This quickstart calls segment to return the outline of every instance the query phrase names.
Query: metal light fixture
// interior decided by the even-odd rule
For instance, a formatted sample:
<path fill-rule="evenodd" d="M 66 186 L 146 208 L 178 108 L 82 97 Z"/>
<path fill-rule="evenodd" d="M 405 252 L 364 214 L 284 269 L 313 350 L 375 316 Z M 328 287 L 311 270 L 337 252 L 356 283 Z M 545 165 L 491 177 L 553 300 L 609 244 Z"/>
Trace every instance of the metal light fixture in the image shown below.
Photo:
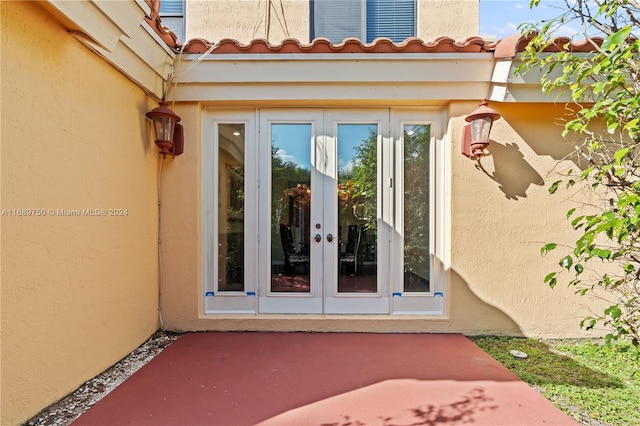
<path fill-rule="evenodd" d="M 488 101 L 483 99 L 478 108 L 464 119 L 471 124 L 464 125 L 463 131 L 462 146 L 461 148 L 462 154 L 471 159 L 475 159 L 485 154 L 485 149 L 489 144 L 490 133 L 493 122 L 499 119 L 502 116 L 488 106 Z"/>
<path fill-rule="evenodd" d="M 160 148 L 160 152 L 164 159 L 167 154 L 175 156 L 182 153 L 184 142 L 182 125 L 177 123 L 182 119 L 169 109 L 163 98 L 158 107 L 146 113 L 147 117 L 152 120 L 156 137 L 155 143 Z"/>

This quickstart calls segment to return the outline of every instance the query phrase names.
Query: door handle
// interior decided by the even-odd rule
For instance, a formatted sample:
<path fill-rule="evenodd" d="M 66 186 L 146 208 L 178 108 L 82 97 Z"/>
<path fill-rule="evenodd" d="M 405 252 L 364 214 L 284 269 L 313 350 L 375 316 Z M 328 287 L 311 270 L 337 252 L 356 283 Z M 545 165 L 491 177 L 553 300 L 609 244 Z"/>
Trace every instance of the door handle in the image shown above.
<path fill-rule="evenodd" d="M 333 240 L 333 235 L 330 233 L 329 233 L 326 238 L 327 238 L 327 240 L 330 244 Z"/>
<path fill-rule="evenodd" d="M 322 238 L 320 234 L 316 234 L 314 238 L 316 242 L 319 242 L 317 243 L 321 242 Z"/>

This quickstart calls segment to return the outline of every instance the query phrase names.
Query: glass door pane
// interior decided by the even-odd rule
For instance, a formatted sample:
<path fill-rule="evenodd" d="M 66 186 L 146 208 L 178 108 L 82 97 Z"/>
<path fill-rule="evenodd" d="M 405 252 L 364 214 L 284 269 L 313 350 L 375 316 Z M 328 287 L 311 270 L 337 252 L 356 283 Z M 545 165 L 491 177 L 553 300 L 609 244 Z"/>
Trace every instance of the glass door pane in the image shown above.
<path fill-rule="evenodd" d="M 338 293 L 374 293 L 378 292 L 377 283 L 377 154 L 378 128 L 377 124 L 338 124 L 337 133 L 338 209 L 338 230 L 339 238 L 338 269 Z"/>
<path fill-rule="evenodd" d="M 278 293 L 310 293 L 310 244 L 311 198 L 311 152 L 312 128 L 311 124 L 273 123 L 271 129 L 271 292 Z"/>

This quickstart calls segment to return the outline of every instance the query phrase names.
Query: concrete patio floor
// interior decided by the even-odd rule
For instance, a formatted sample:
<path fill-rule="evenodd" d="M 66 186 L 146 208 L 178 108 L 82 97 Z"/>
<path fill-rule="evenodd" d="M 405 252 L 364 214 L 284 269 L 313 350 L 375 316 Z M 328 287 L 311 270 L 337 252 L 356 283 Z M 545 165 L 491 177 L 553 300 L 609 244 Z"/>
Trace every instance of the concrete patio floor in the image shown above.
<path fill-rule="evenodd" d="M 335 425 L 406 425 L 463 424 L 517 425 L 567 425 L 576 423 L 462 335 L 448 334 L 266 333 L 212 333 L 185 334 L 74 422 L 75 426 L 90 425 Z"/>

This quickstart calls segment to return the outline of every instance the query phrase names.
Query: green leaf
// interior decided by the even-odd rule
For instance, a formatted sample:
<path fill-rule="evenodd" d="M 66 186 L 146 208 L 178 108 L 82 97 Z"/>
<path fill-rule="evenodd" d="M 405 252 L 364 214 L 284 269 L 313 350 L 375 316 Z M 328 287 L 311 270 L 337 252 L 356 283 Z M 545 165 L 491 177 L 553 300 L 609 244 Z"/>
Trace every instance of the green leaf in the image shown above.
<path fill-rule="evenodd" d="M 615 152 L 614 157 L 615 161 L 616 159 L 616 164 L 620 164 L 622 159 L 626 156 L 630 149 L 630 147 L 625 147 Z"/>
<path fill-rule="evenodd" d="M 590 330 L 594 328 L 597 323 L 597 322 L 595 319 L 591 318 L 587 318 L 582 321 L 581 321 L 580 325 L 581 327 L 585 327 L 586 330 Z M 588 324 L 587 322 L 588 319 Z M 585 326 L 586 323 L 586 328 Z"/>
<path fill-rule="evenodd" d="M 590 166 L 582 172 L 581 176 L 583 179 L 588 177 L 594 169 L 594 166 Z"/>
<path fill-rule="evenodd" d="M 576 272 L 576 276 L 577 275 L 581 274 L 584 270 L 584 268 L 582 264 L 576 264 L 574 268 Z"/>
<path fill-rule="evenodd" d="M 557 272 L 554 272 L 547 274 L 544 279 L 545 284 L 546 283 L 550 281 L 551 279 L 555 277 L 556 273 Z"/>
<path fill-rule="evenodd" d="M 540 251 L 542 255 L 543 255 L 555 249 L 557 245 L 556 243 L 549 243 L 542 247 Z"/>
<path fill-rule="evenodd" d="M 621 44 L 625 42 L 625 40 L 629 37 L 631 30 L 631 26 L 627 25 L 620 30 L 606 37 L 602 44 L 602 49 L 606 51 L 610 50 Z"/>
<path fill-rule="evenodd" d="M 568 269 L 572 266 L 573 262 L 573 260 L 571 256 L 569 255 L 567 255 L 559 262 L 560 266 L 566 269 Z"/>
<path fill-rule="evenodd" d="M 556 181 L 550 186 L 548 191 L 549 191 L 550 194 L 554 194 L 557 191 L 559 184 L 562 181 Z"/>
<path fill-rule="evenodd" d="M 572 220 L 571 224 L 574 229 L 576 229 L 578 228 L 578 224 L 584 219 L 584 216 L 578 216 Z"/>
<path fill-rule="evenodd" d="M 605 310 L 605 314 L 610 316 L 614 320 L 618 318 L 622 315 L 622 310 L 617 305 L 613 305 L 611 306 Z"/>
<path fill-rule="evenodd" d="M 576 208 L 574 208 L 570 209 L 567 213 L 567 218 L 568 218 L 575 212 Z"/>
<path fill-rule="evenodd" d="M 634 265 L 632 264 L 626 264 L 623 269 L 626 273 L 630 273 L 634 271 L 635 269 Z"/>

